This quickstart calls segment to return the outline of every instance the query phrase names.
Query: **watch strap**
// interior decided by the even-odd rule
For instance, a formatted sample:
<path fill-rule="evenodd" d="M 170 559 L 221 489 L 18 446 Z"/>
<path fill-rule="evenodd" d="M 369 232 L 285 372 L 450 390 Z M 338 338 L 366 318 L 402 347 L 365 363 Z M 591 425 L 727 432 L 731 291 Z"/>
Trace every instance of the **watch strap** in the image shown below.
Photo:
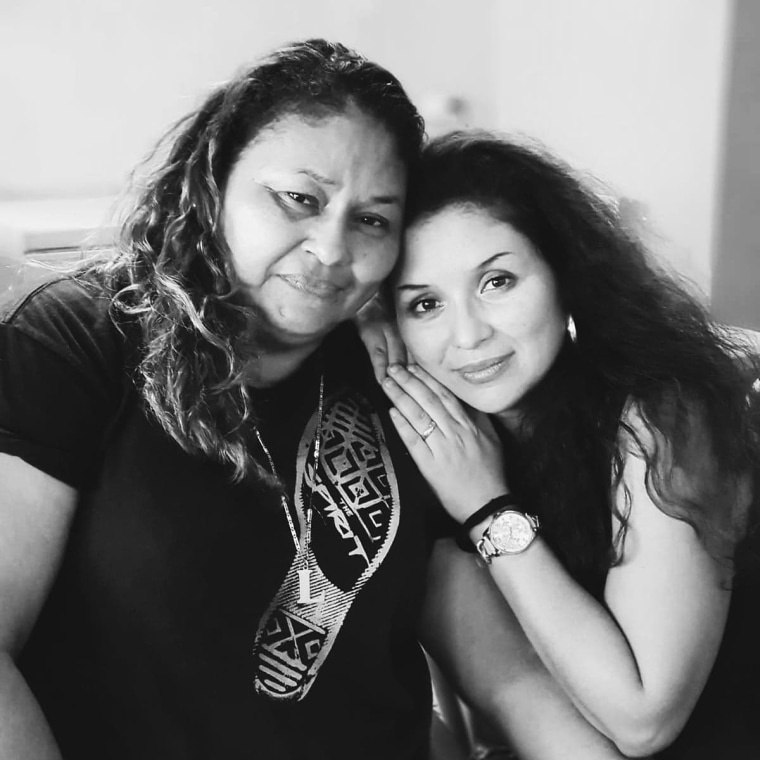
<path fill-rule="evenodd" d="M 516 501 L 511 493 L 506 493 L 492 499 L 469 516 L 461 525 L 456 534 L 455 539 L 458 547 L 464 551 L 472 553 L 476 552 L 476 547 L 470 538 L 469 534 L 473 527 L 492 515 L 508 506 L 516 505 Z"/>

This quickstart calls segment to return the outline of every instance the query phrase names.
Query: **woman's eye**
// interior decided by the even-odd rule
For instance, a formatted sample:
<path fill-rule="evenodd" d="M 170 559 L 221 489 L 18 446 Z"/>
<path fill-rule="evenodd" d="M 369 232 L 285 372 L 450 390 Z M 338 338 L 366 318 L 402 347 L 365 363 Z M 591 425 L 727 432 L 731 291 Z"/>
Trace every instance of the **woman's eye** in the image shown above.
<path fill-rule="evenodd" d="M 300 205 L 318 207 L 318 200 L 313 196 L 293 191 L 286 191 L 282 194 L 294 203 Z"/>
<path fill-rule="evenodd" d="M 483 291 L 504 289 L 510 286 L 513 282 L 514 278 L 506 274 L 501 274 L 492 276 L 486 279 L 483 286 Z"/>
<path fill-rule="evenodd" d="M 358 219 L 359 224 L 367 227 L 373 230 L 387 230 L 390 225 L 388 219 L 380 216 L 370 215 L 360 215 Z"/>
<path fill-rule="evenodd" d="M 439 306 L 439 302 L 433 298 L 422 298 L 410 303 L 409 310 L 412 314 L 419 315 L 428 314 L 436 310 Z"/>

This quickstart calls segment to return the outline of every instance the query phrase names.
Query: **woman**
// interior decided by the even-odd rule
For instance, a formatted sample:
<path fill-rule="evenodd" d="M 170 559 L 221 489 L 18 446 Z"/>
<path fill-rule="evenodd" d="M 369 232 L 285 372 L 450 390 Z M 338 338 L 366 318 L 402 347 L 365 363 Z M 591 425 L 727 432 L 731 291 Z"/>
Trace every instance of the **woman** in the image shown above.
<path fill-rule="evenodd" d="M 395 407 L 390 414 L 410 453 L 447 510 L 462 526 L 458 543 L 480 555 L 541 660 L 587 720 L 629 756 L 649 755 L 672 743 L 697 705 L 694 717 L 666 757 L 758 757 L 760 742 L 754 713 L 760 701 L 760 653 L 745 644 L 759 633 L 749 596 L 753 581 L 740 574 L 731 588 L 738 543 L 747 525 L 758 458 L 758 406 L 749 386 L 758 362 L 713 326 L 695 300 L 649 262 L 639 242 L 625 230 L 615 212 L 562 165 L 538 151 L 481 133 L 456 133 L 431 142 L 410 187 L 405 253 L 391 281 L 399 329 L 414 364 L 391 366 L 384 387 Z M 728 616 L 726 641 L 719 647 Z"/>
<path fill-rule="evenodd" d="M 42 287 L 7 312 L 0 328 L 0 644 L 0 755 L 5 758 L 309 758 L 362 757 L 426 758 L 430 715 L 430 681 L 415 632 L 428 548 L 445 523 L 397 441 L 385 437 L 379 414 L 384 401 L 362 365 L 343 366 L 355 339 L 338 328 L 373 294 L 398 257 L 407 169 L 422 145 L 422 121 L 394 76 L 339 44 L 313 40 L 283 48 L 219 89 L 172 131 L 126 220 L 117 257 Z M 399 503 L 411 504 L 400 520 Z"/>

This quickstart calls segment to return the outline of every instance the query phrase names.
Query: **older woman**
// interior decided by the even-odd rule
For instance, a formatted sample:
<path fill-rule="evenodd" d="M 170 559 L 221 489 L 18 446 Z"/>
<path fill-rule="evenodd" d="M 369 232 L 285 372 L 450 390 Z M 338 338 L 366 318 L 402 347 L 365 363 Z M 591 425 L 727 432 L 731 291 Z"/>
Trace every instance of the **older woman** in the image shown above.
<path fill-rule="evenodd" d="M 116 259 L 43 286 L 7 312 L 0 328 L 0 663 L 0 754 L 5 758 L 263 758 L 330 757 L 423 758 L 427 756 L 430 706 L 428 673 L 415 631 L 428 547 L 444 523 L 393 440 L 386 438 L 366 371 L 343 362 L 354 346 L 350 335 L 333 332 L 372 295 L 397 259 L 408 167 L 422 144 L 422 121 L 392 74 L 340 45 L 314 40 L 283 48 L 216 91 L 171 133 L 127 220 Z"/>

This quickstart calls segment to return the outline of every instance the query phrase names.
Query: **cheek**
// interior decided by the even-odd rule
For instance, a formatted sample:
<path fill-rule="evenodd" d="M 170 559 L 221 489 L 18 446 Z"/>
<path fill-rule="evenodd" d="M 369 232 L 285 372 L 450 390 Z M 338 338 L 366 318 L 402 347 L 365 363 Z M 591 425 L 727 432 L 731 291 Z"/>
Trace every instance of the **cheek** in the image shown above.
<path fill-rule="evenodd" d="M 274 265 L 297 245 L 298 237 L 294 228 L 284 224 L 276 214 L 263 212 L 253 209 L 243 211 L 233 210 L 224 217 L 223 232 L 233 267 L 238 277 L 252 284 L 262 284 L 268 269 Z"/>
<path fill-rule="evenodd" d="M 239 281 L 249 286 L 257 286 L 263 284 L 265 265 L 258 253 L 256 249 L 250 246 L 243 248 L 236 246 L 229 246 L 230 254 L 230 261 L 234 272 Z"/>
<path fill-rule="evenodd" d="M 566 326 L 566 318 L 561 307 L 553 283 L 547 280 L 536 280 L 531 283 L 533 287 L 525 289 L 519 302 L 515 302 L 511 311 L 513 318 L 512 336 L 528 350 L 534 364 L 539 365 L 538 369 L 546 372 L 557 357 L 563 344 Z"/>
<path fill-rule="evenodd" d="M 564 341 L 565 331 L 565 321 L 563 316 L 557 312 L 548 312 L 545 319 L 536 325 L 534 334 L 535 346 L 535 360 L 541 367 L 542 372 L 547 372 L 559 354 Z"/>
<path fill-rule="evenodd" d="M 238 278 L 245 281 L 255 277 L 255 273 L 258 268 L 257 264 L 260 258 L 257 244 L 253 244 L 245 232 L 245 226 L 238 220 L 226 220 L 224 227 L 224 237 L 231 265 Z"/>
<path fill-rule="evenodd" d="M 299 274 L 303 269 L 303 256 L 299 251 L 297 241 L 282 235 L 271 234 L 267 235 L 263 232 L 252 238 L 247 237 L 231 250 L 231 261 L 238 279 L 247 286 L 253 288 L 262 288 L 278 284 L 277 276 L 284 274 Z"/>
<path fill-rule="evenodd" d="M 440 373 L 445 349 L 445 343 L 437 334 L 436 330 L 425 325 L 414 319 L 402 317 L 399 321 L 399 329 L 402 339 L 414 361 L 435 377 Z"/>
<path fill-rule="evenodd" d="M 359 282 L 369 285 L 377 285 L 387 278 L 396 262 L 400 251 L 398 239 L 393 239 L 379 245 L 373 245 L 362 251 L 360 256 L 355 256 L 352 267 L 355 279 Z"/>

